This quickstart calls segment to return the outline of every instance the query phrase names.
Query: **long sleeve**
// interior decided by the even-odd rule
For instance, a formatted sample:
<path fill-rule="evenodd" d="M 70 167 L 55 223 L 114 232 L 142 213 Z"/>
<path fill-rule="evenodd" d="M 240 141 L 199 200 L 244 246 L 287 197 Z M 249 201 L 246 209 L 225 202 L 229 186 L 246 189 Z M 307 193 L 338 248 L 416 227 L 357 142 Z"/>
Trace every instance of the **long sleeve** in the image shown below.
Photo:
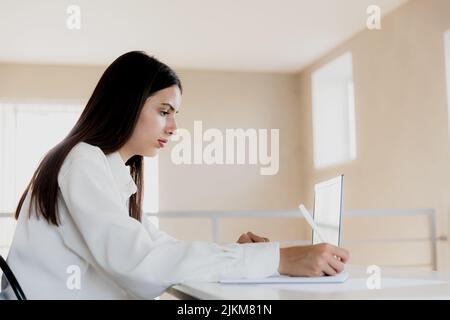
<path fill-rule="evenodd" d="M 225 276 L 242 277 L 265 277 L 276 273 L 279 261 L 279 243 L 217 245 L 213 243 L 196 241 L 190 242 L 177 240 L 163 233 L 153 233 L 141 223 L 129 217 L 127 209 L 121 201 L 121 196 L 103 156 L 97 153 L 75 157 L 61 172 L 58 180 L 62 197 L 70 215 L 89 251 L 94 263 L 98 266 L 123 289 L 132 294 L 142 298 L 155 298 L 173 284 L 189 280 L 213 281 Z M 64 241 L 71 242 L 70 238 Z"/>
<path fill-rule="evenodd" d="M 172 242 L 173 243 L 178 241 L 177 239 L 171 236 L 165 232 L 157 229 L 149 220 L 145 215 L 146 214 L 143 214 L 142 219 L 142 224 L 147 231 L 154 242 L 157 243 L 163 244 L 164 243 L 168 243 Z"/>

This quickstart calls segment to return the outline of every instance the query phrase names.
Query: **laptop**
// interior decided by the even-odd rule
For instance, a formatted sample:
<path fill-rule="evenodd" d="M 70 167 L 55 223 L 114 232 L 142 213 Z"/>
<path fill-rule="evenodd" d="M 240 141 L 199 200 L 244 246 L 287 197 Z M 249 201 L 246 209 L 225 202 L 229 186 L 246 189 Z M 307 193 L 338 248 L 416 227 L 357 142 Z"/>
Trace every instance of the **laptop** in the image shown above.
<path fill-rule="evenodd" d="M 312 232 L 312 244 L 316 244 L 326 242 L 337 246 L 341 246 L 342 230 L 342 217 L 343 195 L 343 181 L 344 175 L 339 176 L 317 184 L 314 186 L 314 203 L 313 216 L 314 222 L 319 230 L 319 233 L 315 231 Z M 326 239 L 321 239 L 322 236 Z"/>
<path fill-rule="evenodd" d="M 341 244 L 342 222 L 343 186 L 343 174 L 332 179 L 316 184 L 314 188 L 314 211 L 313 215 L 314 221 L 319 229 L 320 236 L 313 231 L 312 242 L 314 244 L 325 242 L 338 246 Z M 218 281 L 224 284 L 251 284 L 274 283 L 344 283 L 350 275 L 345 271 L 333 276 L 311 277 L 294 277 L 281 275 L 264 278 L 252 279 L 243 278 L 225 279 Z M 322 240 L 321 236 L 326 238 Z"/>

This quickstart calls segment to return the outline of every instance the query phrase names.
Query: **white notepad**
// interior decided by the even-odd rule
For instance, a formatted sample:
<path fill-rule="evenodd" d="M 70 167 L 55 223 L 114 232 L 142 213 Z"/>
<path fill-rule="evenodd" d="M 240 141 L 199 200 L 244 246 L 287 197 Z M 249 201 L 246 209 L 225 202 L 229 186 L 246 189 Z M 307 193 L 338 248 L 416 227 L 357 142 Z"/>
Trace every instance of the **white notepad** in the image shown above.
<path fill-rule="evenodd" d="M 343 283 L 348 279 L 349 275 L 348 273 L 344 271 L 334 276 L 308 277 L 294 277 L 281 275 L 264 278 L 249 279 L 245 278 L 225 279 L 220 280 L 219 282 L 225 284 L 247 284 L 280 283 Z"/>

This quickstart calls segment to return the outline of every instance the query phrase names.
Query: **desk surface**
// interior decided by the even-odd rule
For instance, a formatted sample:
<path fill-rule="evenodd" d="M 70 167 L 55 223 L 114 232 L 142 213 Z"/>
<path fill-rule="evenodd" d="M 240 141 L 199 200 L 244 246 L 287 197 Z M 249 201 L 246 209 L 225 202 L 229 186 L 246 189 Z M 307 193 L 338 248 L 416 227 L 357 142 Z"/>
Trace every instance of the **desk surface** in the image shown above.
<path fill-rule="evenodd" d="M 368 299 L 450 299 L 450 274 L 431 271 L 424 271 L 396 268 L 380 267 L 380 289 L 369 289 L 367 282 L 374 273 L 367 273 L 366 267 L 358 266 L 347 266 L 346 270 L 350 275 L 348 280 L 344 283 L 302 284 L 222 284 L 214 282 L 189 282 L 173 286 L 167 292 L 180 299 L 239 300 L 303 300 L 314 299 L 318 300 L 325 299 L 353 299 L 357 300 Z"/>

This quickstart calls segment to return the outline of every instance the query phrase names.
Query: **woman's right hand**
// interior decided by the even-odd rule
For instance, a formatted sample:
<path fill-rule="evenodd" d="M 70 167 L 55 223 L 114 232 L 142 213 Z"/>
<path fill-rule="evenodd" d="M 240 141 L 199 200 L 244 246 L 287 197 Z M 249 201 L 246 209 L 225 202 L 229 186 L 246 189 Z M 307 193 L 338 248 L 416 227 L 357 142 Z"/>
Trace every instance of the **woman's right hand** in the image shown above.
<path fill-rule="evenodd" d="M 323 243 L 321 244 L 306 246 L 298 246 L 283 248 L 280 249 L 280 259 L 278 272 L 281 274 L 293 276 L 309 276 L 314 277 L 328 275 L 335 275 L 344 270 L 344 264 L 349 260 L 349 252 L 342 248 L 329 244 Z"/>

